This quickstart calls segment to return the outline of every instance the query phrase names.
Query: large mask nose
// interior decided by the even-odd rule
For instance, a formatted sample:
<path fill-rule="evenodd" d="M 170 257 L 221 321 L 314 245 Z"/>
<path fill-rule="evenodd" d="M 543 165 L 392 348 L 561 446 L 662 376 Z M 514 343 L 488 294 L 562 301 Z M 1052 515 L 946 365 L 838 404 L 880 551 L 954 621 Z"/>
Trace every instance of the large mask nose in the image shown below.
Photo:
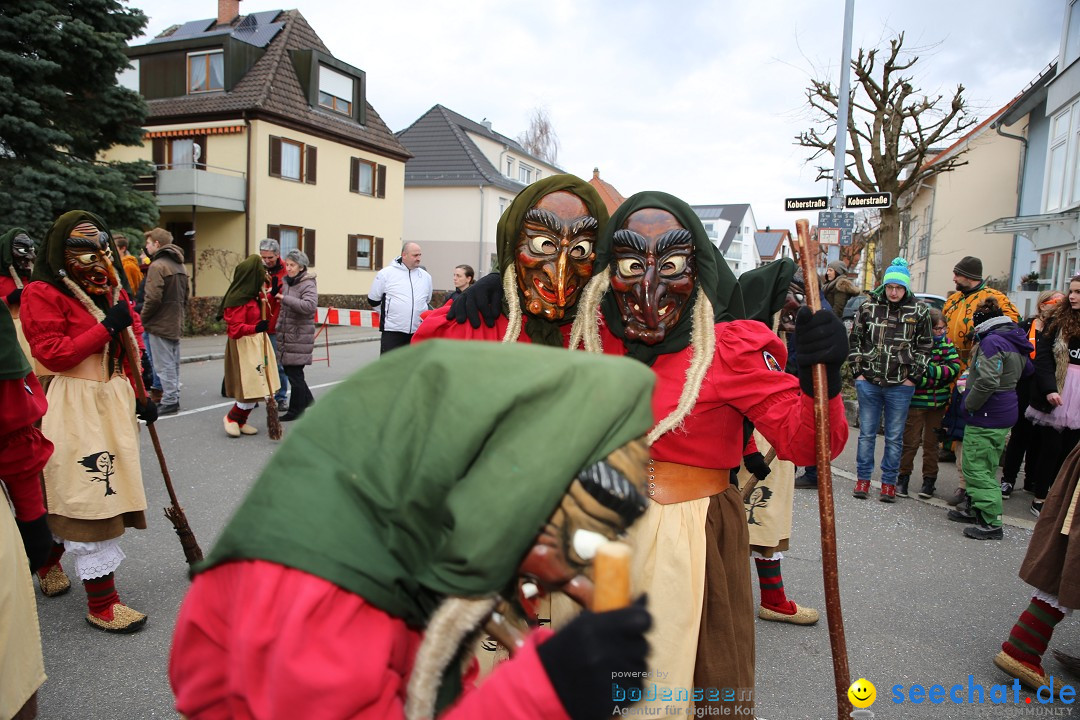
<path fill-rule="evenodd" d="M 650 328 L 658 328 L 662 319 L 659 312 L 662 303 L 666 296 L 666 286 L 658 282 L 659 278 L 655 266 L 651 265 L 647 268 L 640 285 L 639 303 L 645 325 Z"/>
<path fill-rule="evenodd" d="M 568 258 L 569 250 L 565 248 L 559 251 L 555 265 L 555 274 L 552 278 L 552 284 L 555 290 L 557 300 L 556 305 L 564 308 L 566 304 L 567 288 L 569 281 L 568 273 L 569 269 L 569 262 Z"/>

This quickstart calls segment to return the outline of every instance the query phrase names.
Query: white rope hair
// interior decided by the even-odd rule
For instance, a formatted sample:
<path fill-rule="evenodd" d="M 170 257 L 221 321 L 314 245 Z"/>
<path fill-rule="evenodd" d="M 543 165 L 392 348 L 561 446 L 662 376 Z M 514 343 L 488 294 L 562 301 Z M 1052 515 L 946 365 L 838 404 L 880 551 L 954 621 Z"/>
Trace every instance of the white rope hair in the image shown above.
<path fill-rule="evenodd" d="M 699 292 L 693 311 L 691 340 L 692 358 L 686 373 L 686 380 L 677 406 L 674 411 L 657 424 L 646 437 L 650 445 L 669 431 L 680 426 L 696 404 L 704 378 L 711 366 L 715 351 L 715 336 L 713 310 L 711 303 L 703 292 Z"/>
<path fill-rule="evenodd" d="M 502 340 L 503 344 L 516 342 L 520 334 L 522 321 L 522 311 L 518 294 L 515 264 L 510 264 L 503 273 L 503 284 L 504 296 L 507 301 L 509 310 L 508 315 L 508 325 L 507 330 Z"/>
<path fill-rule="evenodd" d="M 571 331 L 569 349 L 576 350 L 584 341 L 584 349 L 589 352 L 596 353 L 602 353 L 602 343 L 600 339 L 598 328 L 599 306 L 610 285 L 610 268 L 604 268 L 601 272 L 593 276 L 583 289 L 578 304 L 578 310 Z"/>
<path fill-rule="evenodd" d="M 490 616 L 496 605 L 497 596 L 470 598 L 450 597 L 443 601 L 433 614 L 424 633 L 424 637 L 416 656 L 408 685 L 405 712 L 406 720 L 429 720 L 434 717 L 436 700 L 443 673 L 456 654 L 464 639 L 486 619 Z"/>
<path fill-rule="evenodd" d="M 81 287 L 65 275 L 62 280 L 65 285 L 80 302 L 87 311 L 99 322 L 105 320 L 105 315 Z M 129 358 L 134 373 L 141 373 L 141 358 Z M 102 377 L 108 377 L 107 355 L 103 353 L 102 366 Z M 123 331 L 128 334 L 133 347 L 138 347 L 133 331 L 130 326 Z M 114 305 L 119 299 L 119 288 L 115 286 L 112 290 L 112 301 Z"/>

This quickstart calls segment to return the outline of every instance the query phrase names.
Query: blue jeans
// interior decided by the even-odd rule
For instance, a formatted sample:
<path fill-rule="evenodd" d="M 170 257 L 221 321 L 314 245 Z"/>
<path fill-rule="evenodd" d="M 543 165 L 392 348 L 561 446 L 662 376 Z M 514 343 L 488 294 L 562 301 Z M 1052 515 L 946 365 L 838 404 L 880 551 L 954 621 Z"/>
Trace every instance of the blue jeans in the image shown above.
<path fill-rule="evenodd" d="M 909 407 L 915 388 L 907 385 L 880 386 L 859 378 L 855 384 L 858 398 L 860 431 L 857 452 L 857 478 L 870 481 L 874 470 L 876 437 L 884 413 L 885 449 L 881 464 L 881 484 L 896 484 L 903 445 L 903 434 Z"/>
<path fill-rule="evenodd" d="M 278 342 L 276 334 L 268 334 L 273 349 L 278 358 L 278 365 L 280 388 L 274 395 L 276 404 L 282 404 L 287 400 L 288 384 L 288 380 L 284 370 L 280 363 L 280 354 L 278 350 Z"/>
<path fill-rule="evenodd" d="M 148 331 L 143 332 L 144 347 L 150 360 L 152 380 L 152 388 L 158 390 L 162 389 L 161 381 L 154 367 L 153 358 L 153 354 L 150 345 L 150 335 Z M 147 393 L 148 395 L 151 388 L 146 388 Z"/>

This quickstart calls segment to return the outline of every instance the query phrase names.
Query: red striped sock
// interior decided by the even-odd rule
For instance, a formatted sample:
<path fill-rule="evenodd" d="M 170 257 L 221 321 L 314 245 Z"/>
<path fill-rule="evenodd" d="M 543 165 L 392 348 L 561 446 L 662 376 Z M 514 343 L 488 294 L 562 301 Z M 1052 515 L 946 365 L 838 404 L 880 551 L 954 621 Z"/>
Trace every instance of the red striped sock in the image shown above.
<path fill-rule="evenodd" d="M 1033 597 L 1028 607 L 1020 616 L 1010 633 L 1007 641 L 1002 644 L 1002 650 L 1016 660 L 1030 666 L 1041 674 L 1046 675 L 1040 663 L 1056 625 L 1064 617 L 1064 613 L 1040 599 Z"/>
<path fill-rule="evenodd" d="M 36 571 L 40 578 L 44 578 L 53 567 L 59 565 L 61 558 L 64 553 L 64 547 L 63 543 L 54 543 L 47 560 L 45 564 Z"/>
<path fill-rule="evenodd" d="M 755 558 L 755 563 L 757 568 L 761 598 L 761 604 L 765 607 L 776 612 L 789 615 L 794 615 L 797 611 L 796 604 L 786 597 L 779 559 Z"/>
<path fill-rule="evenodd" d="M 113 619 L 112 606 L 120 601 L 115 586 L 114 573 L 110 573 L 101 577 L 82 581 L 87 594 L 88 606 L 90 613 L 109 622 Z"/>
<path fill-rule="evenodd" d="M 238 423 L 240 425 L 245 425 L 252 409 L 241 409 L 235 404 L 229 411 L 227 416 L 230 421 Z"/>

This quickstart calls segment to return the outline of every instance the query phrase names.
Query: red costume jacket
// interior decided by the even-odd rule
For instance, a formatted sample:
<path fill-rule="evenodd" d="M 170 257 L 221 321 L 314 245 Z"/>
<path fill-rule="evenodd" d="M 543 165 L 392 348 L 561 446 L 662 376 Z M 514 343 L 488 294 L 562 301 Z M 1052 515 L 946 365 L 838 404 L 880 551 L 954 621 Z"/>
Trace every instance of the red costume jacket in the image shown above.
<path fill-rule="evenodd" d="M 53 445 L 34 425 L 44 416 L 47 406 L 45 394 L 36 376 L 31 372 L 25 378 L 0 380 L 0 478 L 8 487 L 17 519 L 21 521 L 34 520 L 46 512 L 38 474 L 52 455 Z"/>
<path fill-rule="evenodd" d="M 434 338 L 445 339 L 502 341 L 508 327 L 508 317 L 500 314 L 496 321 L 495 327 L 491 328 L 482 322 L 480 328 L 473 328 L 470 323 L 459 323 L 448 316 L 450 304 L 423 313 L 421 325 L 413 336 L 412 344 Z M 568 348 L 572 322 L 559 326 L 564 347 Z M 523 317 L 521 330 L 517 342 L 532 343 L 525 329 L 526 317 Z"/>
<path fill-rule="evenodd" d="M 255 334 L 255 325 L 262 319 L 260 302 L 252 300 L 243 305 L 225 309 L 224 318 L 227 324 L 227 334 L 229 338 L 236 339 L 246 336 Z"/>
<path fill-rule="evenodd" d="M 276 291 L 271 292 L 273 285 L 271 281 L 264 283 L 264 287 L 268 298 L 268 311 L 267 318 L 269 322 L 268 333 L 272 334 L 276 332 L 276 327 L 280 312 L 280 300 L 277 295 L 284 283 L 284 279 L 287 274 L 283 261 L 279 259 L 277 271 L 268 271 L 272 276 L 276 277 Z"/>
<path fill-rule="evenodd" d="M 17 288 L 14 279 L 7 275 L 0 275 L 0 301 L 2 301 L 6 304 L 7 296 Z"/>

